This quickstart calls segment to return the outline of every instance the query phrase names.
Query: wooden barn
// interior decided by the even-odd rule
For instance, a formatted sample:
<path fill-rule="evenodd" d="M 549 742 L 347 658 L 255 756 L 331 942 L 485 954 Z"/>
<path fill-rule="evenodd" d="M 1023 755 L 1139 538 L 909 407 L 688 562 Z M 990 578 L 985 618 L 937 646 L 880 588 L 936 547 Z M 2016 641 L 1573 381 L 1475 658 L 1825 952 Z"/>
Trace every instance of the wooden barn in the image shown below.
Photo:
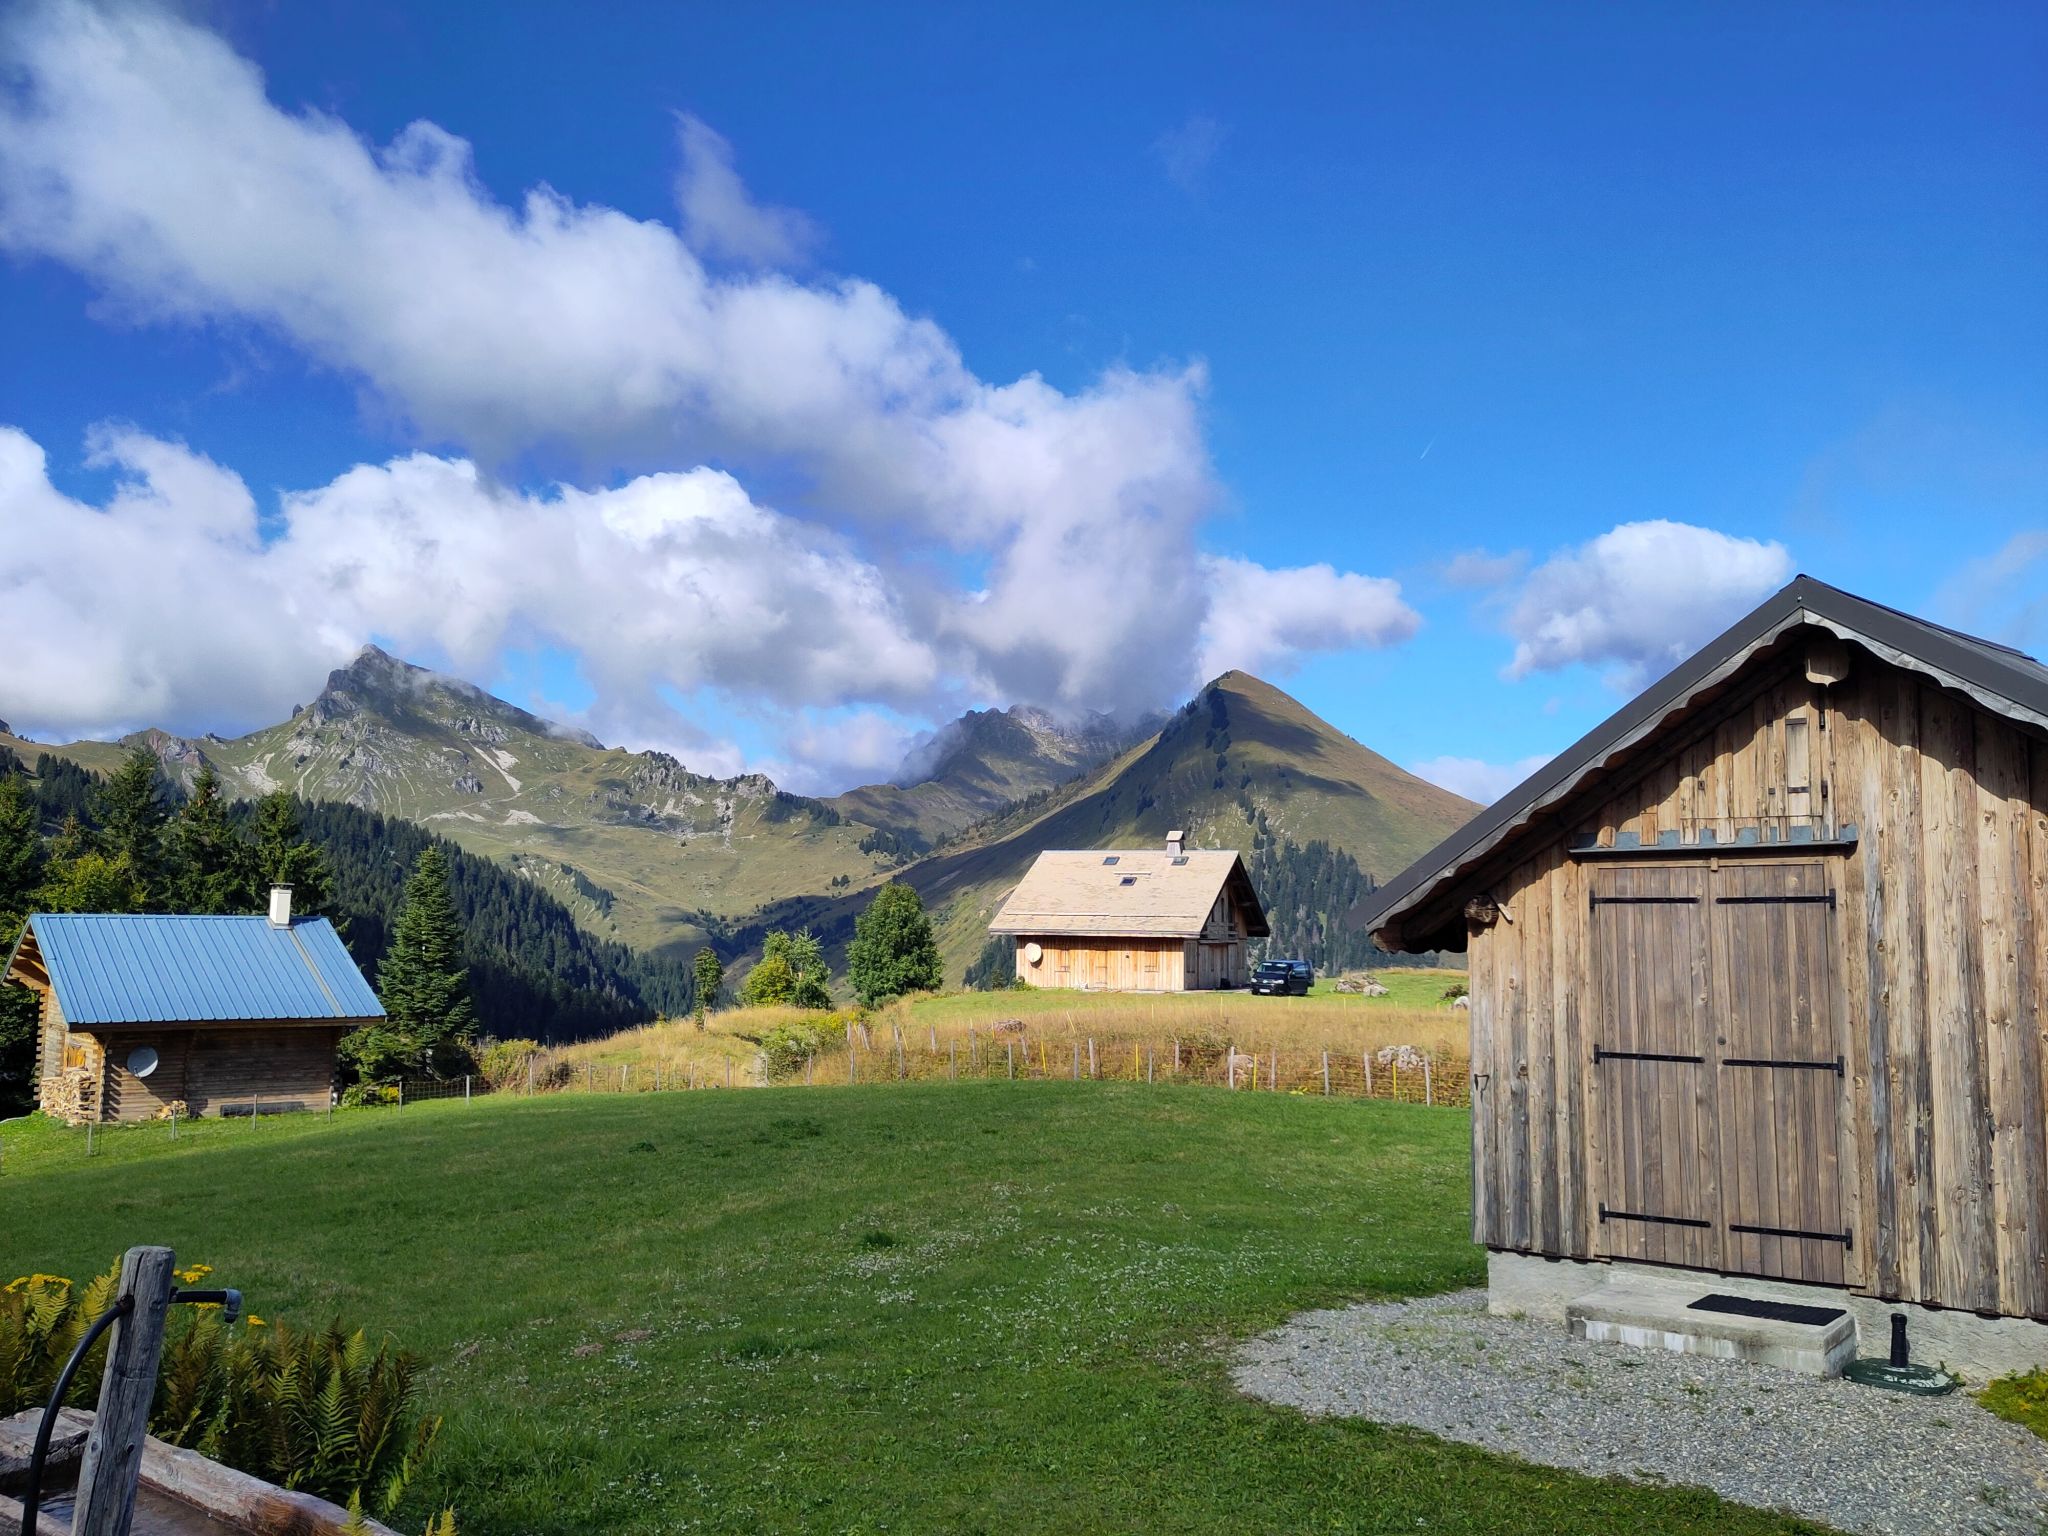
<path fill-rule="evenodd" d="M 334 1089 L 336 1045 L 345 1034 L 385 1013 L 327 918 L 292 918 L 288 887 L 274 890 L 268 916 L 203 916 L 36 914 L 28 920 L 5 969 L 6 979 L 28 985 L 41 1000 L 36 1066 L 39 1104 L 47 1113 L 72 1123 L 145 1121 L 175 1102 L 192 1115 L 262 1113 L 328 1106 Z"/>
<path fill-rule="evenodd" d="M 1942 1346 L 1960 1358 L 2048 1360 L 2048 1022 L 2048 668 L 2019 652 L 1922 621 L 1801 576 L 1374 895 L 1368 923 L 1389 950 L 1470 949 L 1474 1238 L 1495 1252 L 1495 1288 L 1585 1285 L 1587 1274 L 1515 1267 L 1515 1258 L 1676 1267 L 1832 1288 L 1843 1297 L 1949 1311 Z M 1999 1332 L 2001 1344 L 1955 1340 L 1956 1317 L 2035 1320 Z"/>
<path fill-rule="evenodd" d="M 1032 986 L 1128 991 L 1179 991 L 1242 987 L 1249 979 L 1248 940 L 1268 936 L 1271 929 L 1241 858 L 1235 851 L 1187 850 L 1180 832 L 1172 832 L 1161 850 L 1043 851 L 999 911 L 988 931 L 1015 939 L 1016 977 Z"/>

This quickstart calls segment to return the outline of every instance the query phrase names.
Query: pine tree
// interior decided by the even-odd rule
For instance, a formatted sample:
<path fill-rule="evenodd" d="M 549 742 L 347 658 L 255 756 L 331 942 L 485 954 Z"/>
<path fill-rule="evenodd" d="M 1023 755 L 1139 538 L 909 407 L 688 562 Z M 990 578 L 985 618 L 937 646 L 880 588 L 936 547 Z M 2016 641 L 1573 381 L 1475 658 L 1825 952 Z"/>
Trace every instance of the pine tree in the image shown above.
<path fill-rule="evenodd" d="M 11 946 L 29 912 L 42 878 L 44 859 L 37 806 L 16 763 L 0 772 L 0 946 Z M 36 994 L 18 983 L 0 984 L 0 1116 L 20 1112 L 32 1104 L 36 1027 L 40 1012 Z"/>
<path fill-rule="evenodd" d="M 327 857 L 319 846 L 304 836 L 297 802 L 288 791 L 280 790 L 265 796 L 258 804 L 255 813 L 254 899 L 259 906 L 266 900 L 269 887 L 281 884 L 293 887 L 293 910 L 307 916 L 336 916 L 333 907 L 334 882 Z"/>
<path fill-rule="evenodd" d="M 858 1000 L 869 1007 L 912 992 L 940 990 L 944 984 L 941 960 L 928 915 L 914 886 L 893 880 L 882 887 L 856 921 L 854 937 L 847 952 L 848 976 Z"/>
<path fill-rule="evenodd" d="M 199 774 L 190 797 L 173 821 L 168 840 L 175 909 L 195 914 L 230 914 L 249 910 L 256 855 L 230 820 L 217 773 L 209 763 Z"/>
<path fill-rule="evenodd" d="M 418 857 L 395 922 L 390 946 L 377 972 L 379 992 L 389 1017 L 385 1025 L 362 1033 L 396 1038 L 388 1043 L 372 1038 L 382 1067 L 415 1065 L 435 1074 L 455 1068 L 466 1055 L 465 1045 L 475 1032 L 475 1015 L 469 992 L 463 933 L 450 892 L 446 857 L 431 843 Z"/>
<path fill-rule="evenodd" d="M 165 783 L 156 757 L 147 747 L 137 747 L 97 789 L 94 811 L 108 855 L 124 860 L 141 888 L 144 903 L 168 902 L 173 896 L 167 877 L 165 834 L 170 817 Z"/>
<path fill-rule="evenodd" d="M 10 944 L 32 906 L 35 893 L 43 881 L 45 856 L 39 825 L 38 808 L 23 774 L 9 771 L 0 777 L 0 943 Z"/>
<path fill-rule="evenodd" d="M 715 950 L 707 946 L 697 952 L 694 963 L 694 974 L 696 997 L 696 1016 L 698 1029 L 705 1028 L 707 1012 L 717 1005 L 723 984 L 723 965 Z"/>

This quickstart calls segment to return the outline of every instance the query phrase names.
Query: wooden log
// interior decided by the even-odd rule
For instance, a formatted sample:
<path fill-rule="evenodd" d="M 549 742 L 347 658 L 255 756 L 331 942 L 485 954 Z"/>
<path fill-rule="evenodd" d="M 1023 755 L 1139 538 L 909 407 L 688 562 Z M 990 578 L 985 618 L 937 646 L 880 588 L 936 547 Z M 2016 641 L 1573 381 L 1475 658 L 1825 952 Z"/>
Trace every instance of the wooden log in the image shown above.
<path fill-rule="evenodd" d="M 132 1521 L 147 1421 L 155 1390 L 175 1259 L 171 1248 L 138 1246 L 127 1251 L 122 1262 L 116 1297 L 132 1300 L 132 1310 L 112 1325 L 93 1429 L 86 1446 L 76 1493 L 72 1529 L 76 1536 L 126 1536 Z"/>

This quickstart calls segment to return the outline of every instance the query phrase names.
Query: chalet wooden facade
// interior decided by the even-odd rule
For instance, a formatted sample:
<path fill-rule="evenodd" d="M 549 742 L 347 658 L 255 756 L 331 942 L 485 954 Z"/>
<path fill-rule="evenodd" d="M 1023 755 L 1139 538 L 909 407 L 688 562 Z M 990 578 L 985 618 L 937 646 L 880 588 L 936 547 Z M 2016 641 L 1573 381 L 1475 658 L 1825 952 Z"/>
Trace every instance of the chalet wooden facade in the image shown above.
<path fill-rule="evenodd" d="M 1385 948 L 1470 948 L 1475 1239 L 1499 1253 L 1670 1265 L 1838 1287 L 1848 1295 L 2023 1319 L 2048 1320 L 2048 667 L 2017 652 L 1925 623 L 1801 577 L 1381 891 L 1368 921 Z"/>
<path fill-rule="evenodd" d="M 29 919 L 8 961 L 4 976 L 35 991 L 40 1005 L 36 1060 L 38 1102 L 45 1112 L 71 1123 L 145 1121 L 180 1103 L 192 1115 L 258 1113 L 329 1106 L 334 1088 L 337 1042 L 350 1031 L 385 1015 L 327 919 L 292 919 L 288 891 L 279 888 L 268 917 L 38 914 Z"/>
<path fill-rule="evenodd" d="M 1241 857 L 1233 851 L 1187 850 L 1177 831 L 1160 850 L 1043 851 L 996 915 L 989 932 L 1014 939 L 1016 977 L 1027 985 L 1125 991 L 1209 990 L 1244 986 L 1249 978 L 1248 941 L 1271 932 Z"/>

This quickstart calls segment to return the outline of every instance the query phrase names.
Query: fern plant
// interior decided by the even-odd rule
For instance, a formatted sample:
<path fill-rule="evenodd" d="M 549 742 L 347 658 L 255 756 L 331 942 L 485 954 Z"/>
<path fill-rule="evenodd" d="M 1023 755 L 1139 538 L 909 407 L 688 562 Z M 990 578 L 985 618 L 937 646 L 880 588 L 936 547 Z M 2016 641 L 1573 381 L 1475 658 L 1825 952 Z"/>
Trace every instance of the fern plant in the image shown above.
<path fill-rule="evenodd" d="M 155 1420 L 159 1437 L 285 1487 L 342 1502 L 361 1492 L 382 1513 L 395 1508 L 433 1445 L 441 1420 L 420 1415 L 414 1402 L 414 1360 L 386 1342 L 372 1346 L 363 1330 L 349 1331 L 338 1324 L 301 1332 L 280 1324 L 231 1328 L 215 1313 L 201 1313 L 178 1338 L 167 1341 Z"/>
<path fill-rule="evenodd" d="M 41 1274 L 20 1277 L 0 1289 L 0 1417 L 43 1406 L 84 1331 L 115 1301 L 119 1264 L 80 1287 L 64 1277 Z M 103 1335 L 77 1372 L 66 1401 L 72 1404 L 90 1403 L 96 1395 L 104 1365 L 106 1340 Z"/>

